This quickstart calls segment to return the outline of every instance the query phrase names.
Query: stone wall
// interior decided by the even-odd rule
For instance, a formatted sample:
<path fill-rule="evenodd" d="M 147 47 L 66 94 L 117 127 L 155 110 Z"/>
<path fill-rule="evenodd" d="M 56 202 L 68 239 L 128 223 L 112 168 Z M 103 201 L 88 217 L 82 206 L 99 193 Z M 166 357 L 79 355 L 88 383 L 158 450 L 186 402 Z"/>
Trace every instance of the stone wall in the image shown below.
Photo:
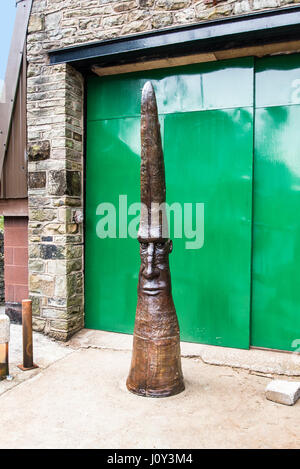
<path fill-rule="evenodd" d="M 30 295 L 33 301 L 34 328 L 64 341 L 83 326 L 84 307 L 83 282 L 83 226 L 82 222 L 83 194 L 83 77 L 68 65 L 49 66 L 47 52 L 52 49 L 127 35 L 172 26 L 195 23 L 215 18 L 286 6 L 297 3 L 292 0 L 241 0 L 237 1 L 201 0 L 34 0 L 28 31 L 27 44 L 28 72 L 27 98 L 29 178 L 29 283 Z"/>
<path fill-rule="evenodd" d="M 28 47 L 29 56 L 41 59 L 45 58 L 45 51 L 55 48 L 87 42 L 111 38 L 146 31 L 179 25 L 197 23 L 204 20 L 210 20 L 215 18 L 249 13 L 265 9 L 271 9 L 291 5 L 300 2 L 292 0 L 230 0 L 224 1 L 214 0 L 83 0 L 34 0 L 33 9 L 29 26 Z"/>
<path fill-rule="evenodd" d="M 64 340 L 83 326 L 83 245 L 82 222 L 78 223 L 78 215 L 82 210 L 82 147 L 83 143 L 82 120 L 82 107 L 83 85 L 82 77 L 70 67 L 63 65 L 55 67 L 50 67 L 34 61 L 28 68 L 28 119 L 29 223 L 29 285 L 30 295 L 33 301 L 34 328 L 47 333 L 56 338 Z"/>

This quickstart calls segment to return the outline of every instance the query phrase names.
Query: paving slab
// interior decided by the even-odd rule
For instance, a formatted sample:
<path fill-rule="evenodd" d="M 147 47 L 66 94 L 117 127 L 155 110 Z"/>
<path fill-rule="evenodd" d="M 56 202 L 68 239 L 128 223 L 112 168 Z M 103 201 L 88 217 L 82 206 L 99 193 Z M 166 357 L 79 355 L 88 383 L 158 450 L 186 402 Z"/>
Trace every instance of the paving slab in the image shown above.
<path fill-rule="evenodd" d="M 62 344 L 50 339 L 42 334 L 34 332 L 33 335 L 33 351 L 34 361 L 39 367 L 39 368 L 27 371 L 21 371 L 18 367 L 18 365 L 22 364 L 22 356 L 23 352 L 22 345 L 22 325 L 10 324 L 10 331 L 9 354 L 9 372 L 13 379 L 10 381 L 6 380 L 0 381 L 0 395 L 17 386 L 24 381 L 29 379 L 38 374 L 52 364 L 68 355 L 73 351 L 71 347 L 66 347 Z M 4 308 L 0 308 L 0 318 L 4 313 Z"/>
<path fill-rule="evenodd" d="M 125 351 L 90 349 L 77 350 L 50 365 L 41 372 L 0 396 L 0 426 L 6 430 L 0 433 L 0 448 L 113 448 L 117 449 L 146 448 L 154 449 L 191 448 L 298 448 L 300 444 L 298 423 L 300 419 L 300 401 L 293 407 L 279 405 L 265 399 L 265 386 L 268 378 L 252 375 L 248 371 L 221 366 L 212 366 L 204 363 L 198 358 L 182 358 L 186 390 L 177 396 L 161 399 L 154 399 L 137 396 L 128 392 L 125 385 L 132 353 Z"/>

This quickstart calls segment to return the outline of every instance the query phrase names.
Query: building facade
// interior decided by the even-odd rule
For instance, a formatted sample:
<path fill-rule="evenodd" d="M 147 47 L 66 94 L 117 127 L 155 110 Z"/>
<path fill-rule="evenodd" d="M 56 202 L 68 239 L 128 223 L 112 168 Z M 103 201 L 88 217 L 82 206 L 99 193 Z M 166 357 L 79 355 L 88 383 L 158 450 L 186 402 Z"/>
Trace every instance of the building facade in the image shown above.
<path fill-rule="evenodd" d="M 173 286 L 175 300 L 184 340 L 244 348 L 255 346 L 277 349 L 294 350 L 293 341 L 300 333 L 295 286 L 281 285 L 278 278 L 259 280 L 269 269 L 277 268 L 267 261 L 278 256 L 282 239 L 262 240 L 263 234 L 256 232 L 266 219 L 254 219 L 254 213 L 263 218 L 262 207 L 277 210 L 268 201 L 269 193 L 259 199 L 261 181 L 270 173 L 263 158 L 265 135 L 279 144 L 276 127 L 294 128 L 297 122 L 297 75 L 300 70 L 300 33 L 296 24 L 289 29 L 278 26 L 277 37 L 269 37 L 265 13 L 298 12 L 296 2 L 288 0 L 197 1 L 191 0 L 33 0 L 27 34 L 27 145 L 28 167 L 28 289 L 33 303 L 34 329 L 64 341 L 84 327 L 131 333 L 134 321 L 138 264 L 136 241 L 124 239 L 100 239 L 96 236 L 99 219 L 97 208 L 100 202 L 119 203 L 119 195 L 126 195 L 128 204 L 139 200 L 138 151 L 139 127 L 139 102 L 137 97 L 145 80 L 150 79 L 155 83 L 162 123 L 167 173 L 170 177 L 170 202 L 175 202 L 178 192 L 180 202 L 203 202 L 205 209 L 205 248 L 185 250 L 183 244 L 175 242 Z M 298 229 L 295 224 L 290 245 L 289 270 L 281 271 L 288 280 L 296 271 Z M 250 24 L 247 39 L 243 39 L 243 17 L 263 21 L 257 27 L 265 31 L 265 42 L 257 43 Z M 209 37 L 196 41 L 199 27 L 209 27 L 226 26 L 212 46 L 205 42 Z M 285 79 L 276 75 L 277 70 L 284 71 L 288 81 L 292 80 L 295 100 L 291 102 L 290 94 L 277 93 Z M 114 59 L 131 40 L 133 45 L 128 60 L 126 54 Z M 113 49 L 109 52 L 91 53 L 90 44 Z M 284 187 L 283 192 L 296 211 L 295 192 L 289 194 Z M 261 257 L 264 242 L 268 245 L 275 241 L 274 250 Z M 166 52 L 163 46 L 170 34 L 178 34 Z M 287 295 L 282 305 L 270 292 L 272 285 L 278 296 Z M 238 42 L 225 31 L 230 26 L 240 38 Z M 138 48 L 138 38 L 145 38 L 145 46 Z M 298 144 L 297 138 L 292 131 L 288 138 Z M 284 171 L 271 177 L 286 178 Z M 296 164 L 292 150 L 289 165 Z M 180 39 L 189 31 L 189 41 Z M 270 338 L 262 338 L 269 327 Z M 146 51 L 148 39 L 154 42 Z"/>

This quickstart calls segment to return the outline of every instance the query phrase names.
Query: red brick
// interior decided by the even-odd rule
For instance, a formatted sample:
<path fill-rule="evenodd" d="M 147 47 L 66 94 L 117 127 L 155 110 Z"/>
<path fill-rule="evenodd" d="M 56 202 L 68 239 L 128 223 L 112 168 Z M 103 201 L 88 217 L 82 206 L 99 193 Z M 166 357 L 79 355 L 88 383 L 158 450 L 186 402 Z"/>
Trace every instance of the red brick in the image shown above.
<path fill-rule="evenodd" d="M 23 266 L 27 267 L 28 261 L 28 249 L 26 248 L 22 248 L 16 247 L 18 248 L 13 248 L 13 265 L 18 266 Z"/>
<path fill-rule="evenodd" d="M 11 247 L 6 247 L 5 245 L 4 252 L 4 259 L 5 265 L 12 265 L 13 263 L 13 248 Z"/>
<path fill-rule="evenodd" d="M 28 234 L 26 229 L 24 228 L 9 228 L 4 231 L 4 242 L 7 247 L 17 246 L 22 247 L 26 247 L 28 244 Z"/>
<path fill-rule="evenodd" d="M 28 219 L 27 217 L 13 216 L 9 217 L 5 217 L 4 224 L 5 222 L 5 227 L 10 228 L 22 228 L 26 226 L 27 228 Z"/>
<path fill-rule="evenodd" d="M 4 217 L 4 246 L 5 255 L 4 259 L 5 301 L 18 302 L 28 297 L 28 217 Z"/>
<path fill-rule="evenodd" d="M 4 274 L 5 278 L 5 282 L 9 284 L 16 284 L 27 285 L 28 283 L 28 270 L 26 267 L 14 266 L 5 266 L 5 270 Z"/>
<path fill-rule="evenodd" d="M 5 301 L 8 302 L 14 302 L 14 286 L 9 284 L 5 283 Z"/>
<path fill-rule="evenodd" d="M 4 242 L 6 247 L 16 246 L 25 247 L 28 245 L 28 219 L 25 217 L 4 217 Z"/>
<path fill-rule="evenodd" d="M 27 299 L 28 299 L 28 287 L 23 285 L 15 285 L 14 288 L 14 301 L 17 302 L 22 302 L 22 300 Z"/>

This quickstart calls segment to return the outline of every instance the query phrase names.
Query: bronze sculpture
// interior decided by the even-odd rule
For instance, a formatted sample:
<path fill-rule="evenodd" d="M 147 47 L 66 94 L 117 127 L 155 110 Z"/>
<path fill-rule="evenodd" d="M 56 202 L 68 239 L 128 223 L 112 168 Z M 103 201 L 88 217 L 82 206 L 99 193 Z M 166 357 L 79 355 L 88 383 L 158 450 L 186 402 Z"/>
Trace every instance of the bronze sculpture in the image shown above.
<path fill-rule="evenodd" d="M 177 394 L 184 390 L 180 353 L 180 337 L 178 321 L 171 291 L 171 281 L 169 265 L 169 255 L 172 250 L 172 242 L 169 238 L 165 207 L 166 195 L 164 162 L 155 93 L 151 82 L 146 82 L 142 92 L 141 115 L 141 216 L 138 234 L 140 246 L 141 265 L 139 274 L 138 291 L 138 299 L 133 340 L 133 349 L 131 367 L 126 384 L 129 391 L 142 396 L 157 397 L 165 397 Z"/>

